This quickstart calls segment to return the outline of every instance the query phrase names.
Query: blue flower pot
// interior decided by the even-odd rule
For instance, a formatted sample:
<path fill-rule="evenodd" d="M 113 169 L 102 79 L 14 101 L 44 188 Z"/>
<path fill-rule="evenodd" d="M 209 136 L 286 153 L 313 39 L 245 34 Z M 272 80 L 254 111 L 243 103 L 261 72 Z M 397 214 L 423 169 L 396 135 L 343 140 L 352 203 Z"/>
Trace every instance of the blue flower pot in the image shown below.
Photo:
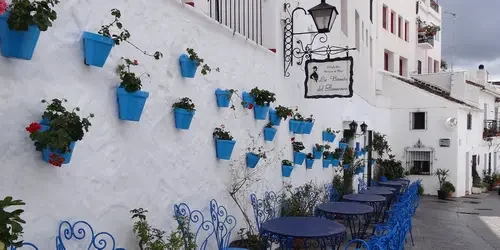
<path fill-rule="evenodd" d="M 53 154 L 57 154 L 56 155 L 65 159 L 63 163 L 63 164 L 67 164 L 70 162 L 72 155 L 73 152 L 76 145 L 76 141 L 75 143 L 74 141 L 70 143 L 70 152 L 64 153 L 62 153 L 58 150 L 53 151 L 48 148 L 43 149 L 42 152 L 42 157 L 44 161 L 49 162 L 49 160 L 51 160 L 50 156 Z M 41 132 L 45 131 L 50 128 L 46 125 L 42 125 L 43 124 L 44 123 L 39 123 L 43 126 L 42 127 Z M 45 123 L 45 122 L 49 122 L 45 119 L 41 120 Z"/>
<path fill-rule="evenodd" d="M 323 151 L 318 151 L 316 147 L 313 147 L 313 151 L 314 159 L 321 159 L 322 157 Z"/>
<path fill-rule="evenodd" d="M 111 50 L 115 44 L 114 40 L 108 37 L 103 36 L 98 34 L 88 32 L 84 32 L 83 35 L 84 50 L 85 64 L 94 66 L 99 67 L 103 67 L 108 57 Z"/>
<path fill-rule="evenodd" d="M 260 159 L 261 158 L 257 155 L 252 153 L 247 153 L 246 156 L 246 164 L 248 168 L 255 168 L 258 163 Z"/>
<path fill-rule="evenodd" d="M 314 124 L 314 122 L 303 122 L 303 128 L 302 133 L 305 134 L 311 134 Z"/>
<path fill-rule="evenodd" d="M 216 155 L 218 159 L 229 160 L 230 160 L 236 141 L 232 140 L 224 140 L 216 139 Z"/>
<path fill-rule="evenodd" d="M 268 112 L 269 112 L 269 105 L 262 105 L 264 106 L 258 105 L 254 105 L 254 118 L 257 120 L 266 120 Z"/>
<path fill-rule="evenodd" d="M 276 111 L 274 109 L 270 109 L 269 112 L 269 118 L 270 122 L 274 125 L 279 126 L 281 122 L 281 117 L 278 116 Z"/>
<path fill-rule="evenodd" d="M 119 119 L 122 120 L 135 121 L 139 121 L 141 117 L 146 100 L 149 96 L 149 93 L 144 91 L 138 91 L 130 93 L 123 88 L 117 87 L 117 96 L 119 112 Z"/>
<path fill-rule="evenodd" d="M 333 159 L 332 158 L 331 163 L 333 167 L 338 167 L 340 162 L 338 159 Z"/>
<path fill-rule="evenodd" d="M 328 168 L 331 163 L 331 160 L 327 159 L 324 159 L 322 160 L 323 168 Z"/>
<path fill-rule="evenodd" d="M 335 140 L 336 136 L 335 134 L 332 134 L 325 131 L 322 132 L 322 137 L 323 141 L 332 142 Z"/>
<path fill-rule="evenodd" d="M 364 155 L 362 151 L 355 151 L 355 155 L 357 159 L 358 158 Z"/>
<path fill-rule="evenodd" d="M 293 166 L 286 165 L 282 165 L 282 177 L 290 177 L 293 169 Z"/>
<path fill-rule="evenodd" d="M 220 107 L 229 107 L 231 97 L 232 93 L 227 90 L 223 90 L 218 88 L 215 92 L 217 102 L 217 106 Z"/>
<path fill-rule="evenodd" d="M 190 126 L 192 120 L 195 113 L 194 111 L 189 111 L 185 109 L 177 108 L 175 108 L 174 111 L 175 122 L 175 126 L 177 129 L 181 129 L 188 130 Z"/>
<path fill-rule="evenodd" d="M 301 123 L 302 123 L 301 121 L 291 120 L 293 119 L 289 120 L 289 131 L 295 133 L 299 133 L 299 132 L 301 128 Z"/>
<path fill-rule="evenodd" d="M 254 103 L 254 99 L 250 94 L 246 92 L 242 92 L 242 98 L 243 106 L 244 108 L 248 108 L 249 106 L 249 104 L 253 104 Z"/>
<path fill-rule="evenodd" d="M 306 157 L 306 154 L 301 152 L 294 152 L 293 159 L 294 157 L 294 163 L 300 165 L 302 165 L 303 164 Z"/>
<path fill-rule="evenodd" d="M 40 31 L 37 25 L 30 25 L 27 31 L 17 31 L 9 29 L 5 22 L 2 34 L 1 43 L 1 52 L 4 57 L 18 58 L 21 59 L 31 60 L 38 41 L 40 35 Z M 2 23 L 7 21 L 8 13 L 2 16 L 7 18 L 1 18 Z"/>
<path fill-rule="evenodd" d="M 306 169 L 312 169 L 314 161 L 314 159 L 310 159 L 306 158 L 305 163 L 306 161 Z"/>
<path fill-rule="evenodd" d="M 183 54 L 179 57 L 179 61 L 181 69 L 181 75 L 186 78 L 194 78 L 198 67 L 197 63 L 189 58 L 189 56 L 185 54 Z"/>
<path fill-rule="evenodd" d="M 274 128 L 265 127 L 264 130 L 264 140 L 267 141 L 273 141 L 275 136 L 277 132 L 277 130 L 278 129 Z"/>
<path fill-rule="evenodd" d="M 346 169 L 348 169 L 350 166 L 350 164 L 343 164 L 343 168 Z"/>
<path fill-rule="evenodd" d="M 1 15 L 0 16 L 0 43 L 1 43 L 3 35 L 6 29 L 8 29 L 7 18 L 8 20 L 8 14 L 6 13 Z"/>
<path fill-rule="evenodd" d="M 345 143 L 339 142 L 339 148 L 340 148 L 344 151 L 345 151 L 348 145 L 346 144 L 348 143 Z"/>

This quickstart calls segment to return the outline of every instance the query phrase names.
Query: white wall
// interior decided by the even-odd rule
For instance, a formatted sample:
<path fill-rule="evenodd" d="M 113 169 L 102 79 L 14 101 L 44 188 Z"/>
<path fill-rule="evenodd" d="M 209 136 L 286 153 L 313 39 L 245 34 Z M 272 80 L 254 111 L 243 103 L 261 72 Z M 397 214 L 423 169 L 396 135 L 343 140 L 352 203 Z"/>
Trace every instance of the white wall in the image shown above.
<path fill-rule="evenodd" d="M 230 162 L 216 160 L 211 131 L 222 123 L 230 130 L 237 141 L 233 159 L 242 159 L 249 141 L 248 131 L 254 136 L 262 131 L 265 121 L 254 121 L 252 111 L 242 109 L 235 99 L 237 110 L 219 109 L 215 103 L 214 92 L 215 88 L 232 88 L 243 92 L 256 86 L 275 92 L 278 100 L 275 105 L 298 106 L 303 115 L 315 114 L 316 124 L 311 135 L 296 136 L 310 151 L 313 144 L 321 142 L 321 131 L 328 127 L 338 130 L 347 127 L 346 121 L 365 121 L 371 130 L 390 131 L 390 113 L 385 109 L 380 113 L 374 106 L 376 99 L 366 47 L 351 53 L 355 59 L 355 95 L 352 99 L 304 100 L 303 71 L 298 65 L 291 66 L 291 78 L 283 79 L 281 47 L 275 54 L 215 22 L 198 9 L 173 1 L 126 2 L 116 0 L 104 1 L 92 0 L 64 2 L 57 6 L 58 18 L 53 27 L 42 34 L 32 61 L 0 58 L 0 72 L 4 89 L 0 114 L 4 131 L 0 147 L 5 153 L 3 157 L 4 170 L 0 180 L 0 197 L 10 195 L 27 202 L 25 239 L 36 244 L 42 249 L 53 248 L 59 220 L 88 220 L 97 231 L 108 231 L 115 236 L 119 246 L 129 249 L 137 248 L 132 231 L 129 210 L 137 207 L 147 207 L 152 225 L 169 230 L 174 227 L 172 205 L 183 201 L 207 213 L 209 199 L 215 198 L 239 219 L 237 228 L 245 226 L 243 221 L 227 192 L 230 181 Z M 39 120 L 44 109 L 39 100 L 66 97 L 70 104 L 81 108 L 82 114 L 95 113 L 90 131 L 76 147 L 71 163 L 60 168 L 55 168 L 42 161 L 24 129 L 30 122 Z M 83 64 L 81 35 L 83 31 L 97 31 L 102 24 L 111 20 L 109 12 L 113 8 L 121 9 L 124 26 L 132 33 L 131 41 L 149 51 L 161 50 L 165 57 L 159 61 L 150 60 L 126 44 L 114 48 L 104 68 L 87 67 Z M 142 89 L 151 93 L 139 123 L 118 121 L 115 89 L 119 79 L 114 71 L 122 56 L 137 58 L 141 64 L 139 68 L 151 74 L 151 82 L 145 81 Z M 199 71 L 195 79 L 182 79 L 179 72 L 178 57 L 188 47 L 194 48 L 212 68 L 219 67 L 221 71 L 202 76 Z M 198 107 L 189 131 L 175 130 L 171 104 L 184 96 L 191 97 Z M 306 171 L 304 166 L 296 167 L 290 180 L 297 186 L 313 179 L 318 184 L 331 181 L 333 169 L 322 169 L 319 160 L 312 170 Z M 264 144 L 267 149 L 276 148 L 274 156 L 292 160 L 292 155 L 287 123 L 283 122 L 274 143 Z M 277 190 L 282 188 L 281 168 L 278 161 L 263 171 L 264 180 L 253 188 L 260 193 L 265 189 Z M 341 23 L 337 23 L 330 38 L 331 44 L 354 46 L 353 37 L 339 37 Z M 350 3 L 350 20 L 355 18 L 353 8 L 358 8 L 360 16 L 372 36 L 365 3 Z M 354 29 L 354 23 L 349 23 L 350 34 Z M 276 151 L 284 149 L 281 157 Z"/>

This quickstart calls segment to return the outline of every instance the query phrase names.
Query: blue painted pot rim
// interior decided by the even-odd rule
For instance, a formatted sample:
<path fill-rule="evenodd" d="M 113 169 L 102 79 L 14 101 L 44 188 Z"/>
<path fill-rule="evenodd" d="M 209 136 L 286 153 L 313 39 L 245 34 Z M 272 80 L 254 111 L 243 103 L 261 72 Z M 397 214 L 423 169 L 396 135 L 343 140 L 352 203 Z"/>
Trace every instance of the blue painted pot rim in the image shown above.
<path fill-rule="evenodd" d="M 194 62 L 194 60 L 191 60 L 188 55 L 184 54 L 181 54 L 179 58 L 180 61 L 183 62 Z"/>
<path fill-rule="evenodd" d="M 228 90 L 224 90 L 219 88 L 217 88 L 215 92 L 215 94 L 221 95 L 225 95 L 229 94 L 229 91 Z"/>
<path fill-rule="evenodd" d="M 189 111 L 185 109 L 179 108 L 175 108 L 174 111 L 175 113 L 188 114 L 195 114 L 195 111 Z"/>
<path fill-rule="evenodd" d="M 117 95 L 122 95 L 133 96 L 147 98 L 149 97 L 149 92 L 139 90 L 134 92 L 127 92 L 125 89 L 125 88 L 118 86 L 117 89 Z"/>
<path fill-rule="evenodd" d="M 115 44 L 114 40 L 112 38 L 101 35 L 95 33 L 87 32 L 85 31 L 83 34 L 83 38 L 106 44 L 114 46 Z"/>

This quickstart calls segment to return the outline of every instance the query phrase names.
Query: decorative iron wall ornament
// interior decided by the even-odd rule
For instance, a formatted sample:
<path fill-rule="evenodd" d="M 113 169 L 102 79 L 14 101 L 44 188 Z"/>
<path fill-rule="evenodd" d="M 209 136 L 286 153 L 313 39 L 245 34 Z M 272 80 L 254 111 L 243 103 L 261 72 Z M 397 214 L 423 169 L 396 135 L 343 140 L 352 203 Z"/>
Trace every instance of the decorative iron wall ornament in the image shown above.
<path fill-rule="evenodd" d="M 297 61 L 296 65 L 302 65 L 304 60 L 312 59 L 313 54 L 329 58 L 334 55 L 351 50 L 355 50 L 357 48 L 341 47 L 326 44 L 328 40 L 326 32 L 318 33 L 318 31 L 300 32 L 294 32 L 294 24 L 293 26 L 295 12 L 299 10 L 303 12 L 306 16 L 310 14 L 302 7 L 297 7 L 290 12 L 291 7 L 290 3 L 284 3 L 284 10 L 288 13 L 289 17 L 284 20 L 284 42 L 283 46 L 284 50 L 283 57 L 284 55 L 284 76 L 289 78 L 290 74 L 288 71 L 293 62 L 295 57 Z M 298 46 L 294 48 L 294 35 L 306 35 L 308 34 L 313 36 L 310 43 L 303 43 L 300 39 L 295 42 Z M 321 44 L 325 44 L 316 48 L 312 48 L 315 42 Z"/>
<path fill-rule="evenodd" d="M 341 57 L 330 59 L 310 59 L 305 62 L 305 76 L 306 76 L 304 84 L 305 88 L 305 92 L 304 97 L 317 99 L 320 98 L 349 98 L 353 96 L 353 59 L 351 56 Z"/>

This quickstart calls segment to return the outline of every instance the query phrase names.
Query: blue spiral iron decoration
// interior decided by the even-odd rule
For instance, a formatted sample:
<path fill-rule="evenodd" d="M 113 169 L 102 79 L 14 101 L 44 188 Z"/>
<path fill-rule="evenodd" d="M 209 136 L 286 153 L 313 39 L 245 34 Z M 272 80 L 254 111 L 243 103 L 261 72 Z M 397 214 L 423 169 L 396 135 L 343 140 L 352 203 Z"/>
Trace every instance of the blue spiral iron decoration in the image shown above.
<path fill-rule="evenodd" d="M 58 235 L 56 238 L 56 250 L 66 250 L 64 243 L 65 240 L 83 240 L 87 239 L 88 241 L 87 249 L 89 250 L 93 249 L 98 250 L 125 250 L 122 248 L 116 248 L 115 238 L 108 232 L 102 232 L 95 234 L 93 229 L 90 224 L 84 221 L 78 221 L 73 224 L 67 221 L 62 221 L 59 226 Z"/>
<path fill-rule="evenodd" d="M 24 247 L 29 246 L 27 247 L 32 248 L 34 250 L 39 250 L 37 246 L 32 243 L 27 242 L 23 242 L 23 246 L 18 248 L 14 246 L 11 246 L 10 249 L 11 250 L 24 249 L 28 249 Z"/>
<path fill-rule="evenodd" d="M 188 249 L 188 244 L 189 240 L 188 236 L 192 231 L 194 234 L 194 239 L 198 247 L 199 238 L 198 240 L 199 233 L 203 233 L 206 234 L 198 248 L 200 250 L 205 250 L 208 244 L 208 240 L 214 233 L 215 229 L 214 224 L 210 221 L 205 219 L 203 213 L 198 210 L 193 210 L 185 203 L 182 203 L 174 205 L 174 214 L 179 224 L 186 223 L 184 232 L 182 232 L 184 240 L 185 248 Z M 194 229 L 194 232 L 191 230 Z"/>
<path fill-rule="evenodd" d="M 210 211 L 212 222 L 215 227 L 215 233 L 219 250 L 223 250 L 228 248 L 230 242 L 231 232 L 236 226 L 236 220 L 234 216 L 228 215 L 227 210 L 223 205 L 219 206 L 216 200 L 212 199 L 210 202 Z"/>
<path fill-rule="evenodd" d="M 281 210 L 281 206 L 284 198 L 280 195 L 276 195 L 276 193 L 272 191 L 266 192 L 265 192 L 264 199 L 258 199 L 254 193 L 250 195 L 251 204 L 254 211 L 254 215 L 256 222 L 257 228 L 260 233 L 261 230 L 261 225 L 268 220 L 280 217 Z"/>

